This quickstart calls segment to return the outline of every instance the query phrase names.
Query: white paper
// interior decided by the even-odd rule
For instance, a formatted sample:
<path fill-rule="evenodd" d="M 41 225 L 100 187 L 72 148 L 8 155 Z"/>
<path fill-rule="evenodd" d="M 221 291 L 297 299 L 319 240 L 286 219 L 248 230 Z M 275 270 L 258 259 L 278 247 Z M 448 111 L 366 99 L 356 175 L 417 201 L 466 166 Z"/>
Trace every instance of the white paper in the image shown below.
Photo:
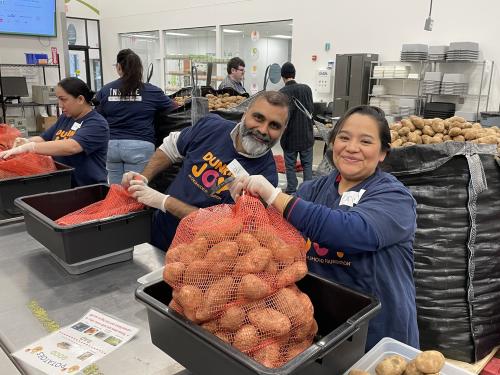
<path fill-rule="evenodd" d="M 338 205 L 348 205 L 346 206 L 353 207 L 356 203 L 357 205 L 359 201 L 366 190 L 362 189 L 358 192 L 354 191 L 348 191 L 343 193 L 341 197 L 340 204 Z"/>
<path fill-rule="evenodd" d="M 227 166 L 227 167 L 232 174 L 236 177 L 244 177 L 249 176 L 249 174 L 239 162 L 235 159 L 234 160 L 230 162 Z"/>
<path fill-rule="evenodd" d="M 76 374 L 81 370 L 112 352 L 128 341 L 137 333 L 138 329 L 95 310 L 91 310 L 78 321 L 55 332 L 23 348 L 12 354 L 17 358 L 49 375 L 56 374 Z"/>

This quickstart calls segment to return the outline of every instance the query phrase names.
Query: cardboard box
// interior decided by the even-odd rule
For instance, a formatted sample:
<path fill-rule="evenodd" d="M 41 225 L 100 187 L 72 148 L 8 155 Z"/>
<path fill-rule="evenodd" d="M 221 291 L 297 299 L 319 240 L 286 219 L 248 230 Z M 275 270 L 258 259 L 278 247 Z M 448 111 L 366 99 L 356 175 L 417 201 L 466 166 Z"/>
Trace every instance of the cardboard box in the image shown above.
<path fill-rule="evenodd" d="M 36 131 L 42 131 L 46 130 L 52 126 L 57 120 L 57 116 L 53 116 L 43 117 L 39 115 L 36 119 Z"/>

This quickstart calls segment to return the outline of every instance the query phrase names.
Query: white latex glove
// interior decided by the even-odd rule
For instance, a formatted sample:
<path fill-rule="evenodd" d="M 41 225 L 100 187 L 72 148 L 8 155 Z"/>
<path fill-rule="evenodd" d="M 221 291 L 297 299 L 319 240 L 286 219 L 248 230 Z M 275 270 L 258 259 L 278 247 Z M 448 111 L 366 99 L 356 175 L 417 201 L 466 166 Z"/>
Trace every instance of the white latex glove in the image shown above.
<path fill-rule="evenodd" d="M 27 138 L 19 137 L 17 137 L 14 142 L 13 147 L 13 148 L 30 142 Z"/>
<path fill-rule="evenodd" d="M 6 159 L 10 157 L 11 156 L 27 152 L 35 152 L 35 142 L 29 142 L 22 145 L 13 148 L 9 150 L 0 152 L 0 158 Z"/>
<path fill-rule="evenodd" d="M 273 186 L 264 176 L 260 175 L 252 175 L 254 176 L 242 177 L 236 178 L 231 187 L 230 192 L 232 197 L 235 201 L 242 195 L 243 189 L 252 195 L 260 197 L 270 206 L 275 200 L 277 196 L 281 191 L 281 189 Z"/>
<path fill-rule="evenodd" d="M 147 186 L 144 181 L 134 180 L 130 180 L 130 186 L 128 189 L 128 191 L 138 202 L 154 208 L 160 209 L 161 211 L 165 212 L 165 202 L 169 196 L 161 193 Z"/>
<path fill-rule="evenodd" d="M 121 181 L 122 186 L 126 189 L 128 189 L 131 184 L 131 181 L 136 180 L 142 180 L 147 186 L 148 182 L 148 179 L 144 176 L 136 172 L 130 171 L 125 173 L 124 173 L 122 177 L 122 183 Z"/>

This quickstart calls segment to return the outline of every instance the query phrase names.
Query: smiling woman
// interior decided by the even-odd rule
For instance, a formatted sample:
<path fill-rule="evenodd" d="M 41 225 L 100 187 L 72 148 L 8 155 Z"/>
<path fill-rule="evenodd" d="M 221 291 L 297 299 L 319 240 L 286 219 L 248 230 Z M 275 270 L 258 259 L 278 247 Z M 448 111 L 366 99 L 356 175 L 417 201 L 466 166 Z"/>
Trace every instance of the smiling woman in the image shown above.
<path fill-rule="evenodd" d="M 378 169 L 379 162 L 383 161 L 389 150 L 390 133 L 384 112 L 377 107 L 359 106 L 351 109 L 338 122 L 330 139 L 333 149 L 333 162 L 337 169 L 329 175 L 303 183 L 295 196 L 284 194 L 272 186 L 261 176 L 252 176 L 236 180 L 231 189 L 232 196 L 237 198 L 243 189 L 261 198 L 283 213 L 284 217 L 308 239 L 309 248 L 307 258 L 309 271 L 356 289 L 362 290 L 376 296 L 382 303 L 382 312 L 370 321 L 366 349 L 370 349 L 383 337 L 391 337 L 418 348 L 419 344 L 415 300 L 415 288 L 413 280 L 413 243 L 416 227 L 416 204 L 408 189 L 393 176 Z"/>

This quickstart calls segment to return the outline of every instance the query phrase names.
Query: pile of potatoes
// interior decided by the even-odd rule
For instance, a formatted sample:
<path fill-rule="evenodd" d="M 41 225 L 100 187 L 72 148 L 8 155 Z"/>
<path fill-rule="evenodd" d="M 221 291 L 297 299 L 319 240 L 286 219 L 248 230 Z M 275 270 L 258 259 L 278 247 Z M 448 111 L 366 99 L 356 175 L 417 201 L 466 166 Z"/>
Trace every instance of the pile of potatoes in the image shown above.
<path fill-rule="evenodd" d="M 278 367 L 310 346 L 318 328 L 313 316 L 314 308 L 308 296 L 300 291 L 294 284 L 308 273 L 305 258 L 305 243 L 295 232 L 288 243 L 282 233 L 278 234 L 275 226 L 268 224 L 258 226 L 250 225 L 252 216 L 259 217 L 246 211 L 246 217 L 214 218 L 210 224 L 202 225 L 190 241 L 176 241 L 177 235 L 172 247 L 167 251 L 163 278 L 173 289 L 173 297 L 169 307 L 268 367 Z M 185 230 L 184 226 L 198 225 L 195 213 L 182 220 L 177 232 Z"/>
<path fill-rule="evenodd" d="M 412 116 L 390 125 L 391 133 L 391 148 L 411 146 L 421 144 L 433 144 L 451 141 L 460 142 L 468 142 L 483 144 L 496 144 L 500 151 L 500 129 L 496 126 L 488 128 L 483 128 L 480 123 L 473 123 L 467 122 L 464 118 L 456 116 L 444 120 L 439 118 L 429 119 L 424 119 L 417 116 Z"/>
<path fill-rule="evenodd" d="M 377 375 L 427 375 L 425 374 L 439 375 L 441 370 L 445 363 L 445 357 L 438 351 L 431 350 L 422 352 L 409 362 L 404 358 L 398 355 L 392 355 L 385 358 L 377 364 L 375 371 Z M 348 375 L 371 375 L 368 372 L 358 369 L 352 369 Z"/>
<path fill-rule="evenodd" d="M 206 94 L 208 101 L 209 110 L 220 110 L 229 109 L 235 107 L 247 98 L 240 96 L 231 96 L 227 93 L 220 95 Z"/>

